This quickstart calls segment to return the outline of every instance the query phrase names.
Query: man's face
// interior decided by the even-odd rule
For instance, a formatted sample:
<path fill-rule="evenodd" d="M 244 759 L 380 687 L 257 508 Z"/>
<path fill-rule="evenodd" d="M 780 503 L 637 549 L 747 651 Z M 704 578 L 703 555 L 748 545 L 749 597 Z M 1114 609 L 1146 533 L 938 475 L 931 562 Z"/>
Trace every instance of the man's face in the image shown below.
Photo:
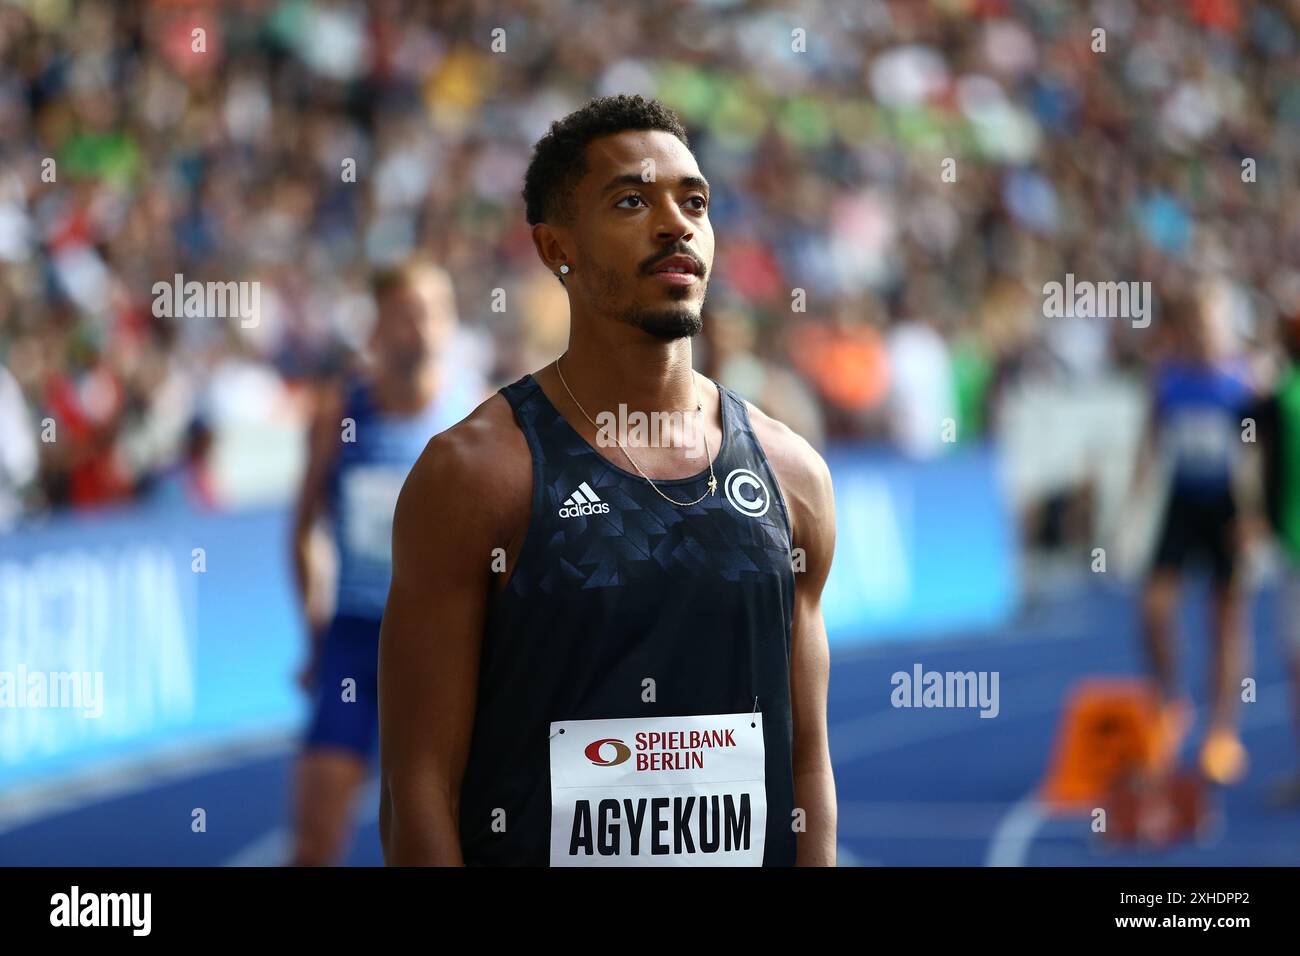
<path fill-rule="evenodd" d="M 702 326 L 700 314 L 713 261 L 714 239 L 708 216 L 709 188 L 688 148 L 672 134 L 660 131 L 627 131 L 597 139 L 587 146 L 587 172 L 574 191 L 576 213 L 570 231 L 578 251 L 578 267 L 564 279 L 572 294 L 587 300 L 596 311 L 635 326 L 660 339 L 672 340 L 697 334 Z"/>
<path fill-rule="evenodd" d="M 377 303 L 378 313 L 371 344 L 381 363 L 393 374 L 404 374 L 414 371 L 426 361 L 440 355 L 445 349 L 457 325 L 454 297 L 450 284 L 441 274 L 429 274 L 389 289 L 379 296 Z"/>

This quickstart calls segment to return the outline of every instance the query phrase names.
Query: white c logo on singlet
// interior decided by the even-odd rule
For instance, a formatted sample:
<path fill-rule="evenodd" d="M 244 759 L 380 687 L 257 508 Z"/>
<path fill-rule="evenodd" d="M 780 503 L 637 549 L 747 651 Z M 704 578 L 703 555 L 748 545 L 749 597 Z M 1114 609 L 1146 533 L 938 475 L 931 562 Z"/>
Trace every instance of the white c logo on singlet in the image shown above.
<path fill-rule="evenodd" d="M 727 476 L 724 482 L 724 491 L 727 499 L 738 512 L 753 517 L 759 517 L 766 513 L 770 505 L 770 496 L 766 487 L 755 473 L 747 469 L 734 469 Z M 743 489 L 747 488 L 759 489 L 753 496 L 746 495 Z"/>

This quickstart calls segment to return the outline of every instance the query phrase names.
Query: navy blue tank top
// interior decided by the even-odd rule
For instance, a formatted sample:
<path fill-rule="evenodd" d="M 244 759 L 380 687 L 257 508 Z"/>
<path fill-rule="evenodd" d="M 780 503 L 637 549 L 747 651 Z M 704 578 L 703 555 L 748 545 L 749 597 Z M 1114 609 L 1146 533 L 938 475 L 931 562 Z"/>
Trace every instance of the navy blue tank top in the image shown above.
<path fill-rule="evenodd" d="M 531 519 L 508 584 L 491 597 L 482 643 L 476 716 L 460 797 L 460 836 L 466 865 L 549 865 L 552 803 L 548 739 L 552 722 L 761 713 L 766 812 L 762 865 L 783 866 L 795 863 L 790 656 L 794 592 L 789 515 L 780 489 L 751 425 L 743 400 L 720 385 L 723 438 L 713 463 L 718 489 L 708 496 L 709 465 L 690 478 L 654 482 L 672 499 L 701 502 L 685 508 L 664 500 L 642 477 L 605 459 L 561 415 L 530 374 L 502 389 L 531 450 L 533 473 Z M 615 762 L 588 751 L 594 762 Z"/>

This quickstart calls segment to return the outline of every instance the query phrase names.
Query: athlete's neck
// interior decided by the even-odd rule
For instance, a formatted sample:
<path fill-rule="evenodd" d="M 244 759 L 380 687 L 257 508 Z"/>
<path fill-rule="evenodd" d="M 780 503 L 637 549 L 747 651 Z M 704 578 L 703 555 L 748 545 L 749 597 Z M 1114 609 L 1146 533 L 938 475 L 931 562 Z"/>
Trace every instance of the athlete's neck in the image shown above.
<path fill-rule="evenodd" d="M 557 363 L 564 380 L 584 407 L 590 405 L 601 411 L 612 410 L 621 404 L 631 411 L 653 412 L 692 411 L 699 400 L 708 401 L 697 389 L 692 364 L 691 340 L 687 338 L 666 342 L 650 339 L 638 331 L 644 342 L 602 343 L 586 338 L 571 337 L 568 349 Z"/>

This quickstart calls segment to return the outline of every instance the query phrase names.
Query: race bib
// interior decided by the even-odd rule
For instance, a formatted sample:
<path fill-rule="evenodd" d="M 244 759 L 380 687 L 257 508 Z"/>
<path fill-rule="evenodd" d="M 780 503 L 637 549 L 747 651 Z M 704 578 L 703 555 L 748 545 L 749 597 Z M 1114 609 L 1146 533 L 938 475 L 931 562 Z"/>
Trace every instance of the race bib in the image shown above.
<path fill-rule="evenodd" d="M 550 724 L 550 771 L 552 802 L 550 866 L 761 866 L 763 859 L 766 822 L 766 794 L 762 713 L 747 714 L 565 721 Z"/>
<path fill-rule="evenodd" d="M 1178 464 L 1189 473 L 1214 475 L 1230 469 L 1234 448 L 1240 441 L 1231 418 L 1217 410 L 1211 409 L 1189 409 L 1179 414 L 1170 424 L 1171 441 Z"/>
<path fill-rule="evenodd" d="M 350 467 L 341 477 L 341 520 L 344 545 L 355 555 L 366 560 L 387 565 L 391 563 L 391 542 L 393 517 L 397 500 L 406 477 L 406 470 L 388 465 L 366 465 Z"/>

